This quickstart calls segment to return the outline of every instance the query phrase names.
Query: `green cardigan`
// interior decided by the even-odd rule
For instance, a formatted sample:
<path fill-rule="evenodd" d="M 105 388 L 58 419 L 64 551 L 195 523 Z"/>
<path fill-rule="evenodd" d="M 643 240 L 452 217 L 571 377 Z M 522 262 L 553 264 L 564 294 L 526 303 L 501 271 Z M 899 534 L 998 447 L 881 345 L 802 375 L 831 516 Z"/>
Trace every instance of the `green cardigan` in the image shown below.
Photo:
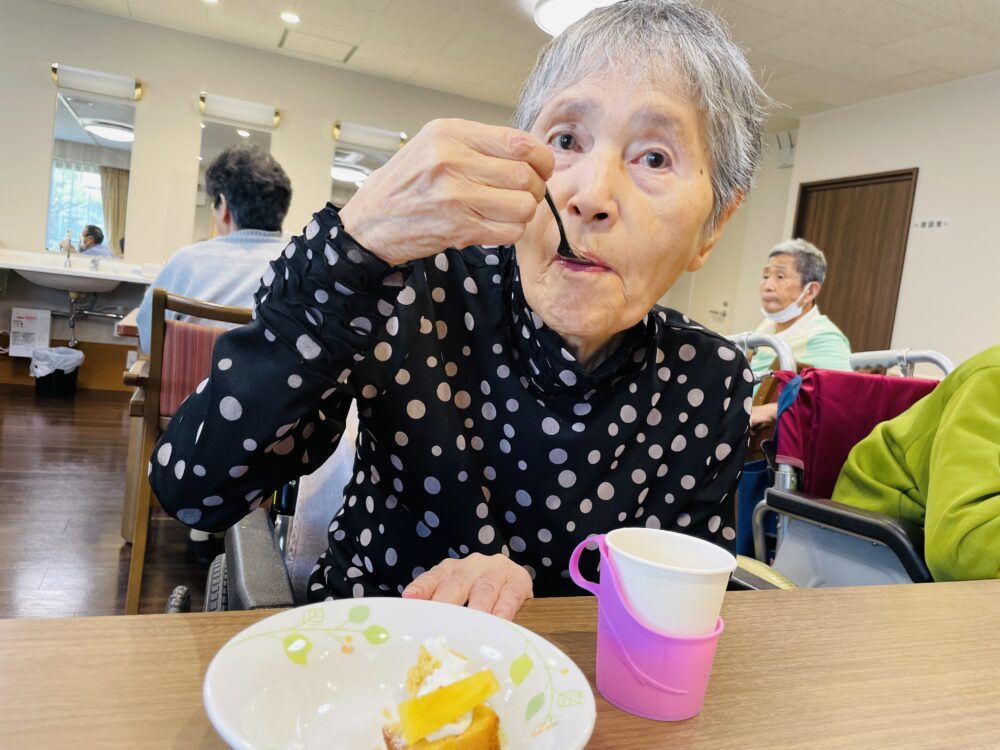
<path fill-rule="evenodd" d="M 833 500 L 904 519 L 924 526 L 926 563 L 936 581 L 1000 578 L 1000 346 L 995 346 L 965 361 L 930 393 L 898 417 L 878 425 L 873 432 L 852 449 L 835 486 Z"/>

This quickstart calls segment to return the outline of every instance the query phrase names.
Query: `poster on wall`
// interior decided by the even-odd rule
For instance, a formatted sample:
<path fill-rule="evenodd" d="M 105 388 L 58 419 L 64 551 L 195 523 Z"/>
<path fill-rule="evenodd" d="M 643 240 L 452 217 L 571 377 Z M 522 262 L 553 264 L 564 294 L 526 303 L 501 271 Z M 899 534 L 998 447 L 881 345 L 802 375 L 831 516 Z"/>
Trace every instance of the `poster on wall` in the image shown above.
<path fill-rule="evenodd" d="M 38 348 L 48 347 L 50 342 L 51 311 L 47 310 L 13 307 L 12 313 L 9 356 L 14 357 L 31 357 L 33 349 Z"/>

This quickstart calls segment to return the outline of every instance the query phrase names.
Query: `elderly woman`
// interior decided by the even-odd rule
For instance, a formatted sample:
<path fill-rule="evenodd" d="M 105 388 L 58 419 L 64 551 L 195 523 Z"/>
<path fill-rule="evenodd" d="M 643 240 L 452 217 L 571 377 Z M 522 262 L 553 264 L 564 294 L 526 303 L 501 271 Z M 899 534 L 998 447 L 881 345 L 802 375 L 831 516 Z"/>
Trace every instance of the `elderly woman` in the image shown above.
<path fill-rule="evenodd" d="M 761 311 L 765 317 L 755 332 L 773 335 L 788 344 L 797 364 L 828 369 L 849 371 L 851 350 L 848 339 L 829 317 L 820 313 L 816 301 L 826 277 L 827 263 L 824 253 L 813 244 L 802 239 L 793 239 L 778 244 L 770 252 L 760 281 Z M 751 422 L 755 429 L 775 422 L 777 406 L 774 402 L 753 406 Z M 763 376 L 773 369 L 773 357 L 756 354 L 751 358 L 751 369 L 757 377 Z"/>
<path fill-rule="evenodd" d="M 735 536 L 733 494 L 744 454 L 752 375 L 734 346 L 678 313 L 654 306 L 683 271 L 699 269 L 748 187 L 759 160 L 763 96 L 744 58 L 715 17 L 694 5 L 663 0 L 631 0 L 595 11 L 548 44 L 523 89 L 516 116 L 518 130 L 461 121 L 434 121 L 364 184 L 339 214 L 328 205 L 283 252 L 262 280 L 254 321 L 219 338 L 210 376 L 184 404 L 153 454 L 150 478 L 163 507 L 185 523 L 211 531 L 229 527 L 283 481 L 315 470 L 336 448 L 351 401 L 357 400 L 360 423 L 354 476 L 346 488 L 346 502 L 329 527 L 330 547 L 315 567 L 309 586 L 312 599 L 390 594 L 455 602 L 511 618 L 528 596 L 570 594 L 567 559 L 578 540 L 626 524 L 678 530 L 731 546 Z M 560 233 L 554 213 L 542 204 L 547 184 L 576 257 L 559 255 Z"/>

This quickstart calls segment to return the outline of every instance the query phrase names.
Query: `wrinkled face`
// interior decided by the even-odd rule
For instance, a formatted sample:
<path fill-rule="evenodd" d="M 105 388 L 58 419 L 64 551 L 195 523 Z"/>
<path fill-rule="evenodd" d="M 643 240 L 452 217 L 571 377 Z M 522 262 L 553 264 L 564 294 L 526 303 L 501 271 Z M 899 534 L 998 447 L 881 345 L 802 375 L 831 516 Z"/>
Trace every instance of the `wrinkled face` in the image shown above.
<path fill-rule="evenodd" d="M 763 271 L 760 287 L 761 301 L 761 307 L 768 312 L 777 312 L 784 309 L 796 301 L 802 294 L 804 290 L 800 274 L 796 268 L 794 260 L 790 255 L 780 254 L 769 259 Z M 808 301 L 804 297 L 802 301 L 803 307 Z"/>
<path fill-rule="evenodd" d="M 84 249 L 91 247 L 95 244 L 93 238 L 88 235 L 85 230 L 81 232 L 79 242 L 79 246 Z"/>
<path fill-rule="evenodd" d="M 613 72 L 606 72 L 586 78 L 558 94 L 541 111 L 530 132 L 551 146 L 555 156 L 555 170 L 548 186 L 563 221 L 570 246 L 591 264 L 575 264 L 556 255 L 559 238 L 554 216 L 543 202 L 517 248 L 525 298 L 546 324 L 564 336 L 597 346 L 636 324 L 669 289 L 683 271 L 699 269 L 718 236 L 719 229 L 706 238 L 704 229 L 713 207 L 709 157 L 698 108 L 683 94 L 654 88 Z"/>

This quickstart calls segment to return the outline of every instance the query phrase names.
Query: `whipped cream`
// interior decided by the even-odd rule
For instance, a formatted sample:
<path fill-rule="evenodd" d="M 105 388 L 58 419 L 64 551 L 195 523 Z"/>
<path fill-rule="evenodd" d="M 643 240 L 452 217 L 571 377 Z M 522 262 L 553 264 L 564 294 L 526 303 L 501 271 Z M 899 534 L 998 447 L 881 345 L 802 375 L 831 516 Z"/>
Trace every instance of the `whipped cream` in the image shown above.
<path fill-rule="evenodd" d="M 435 690 L 470 676 L 468 661 L 448 648 L 444 635 L 423 642 L 422 646 L 440 666 L 427 676 L 418 692 L 419 698 Z M 473 713 L 470 711 L 456 720 L 427 735 L 425 739 L 431 742 L 441 740 L 448 737 L 460 735 L 466 731 L 472 723 Z"/>

